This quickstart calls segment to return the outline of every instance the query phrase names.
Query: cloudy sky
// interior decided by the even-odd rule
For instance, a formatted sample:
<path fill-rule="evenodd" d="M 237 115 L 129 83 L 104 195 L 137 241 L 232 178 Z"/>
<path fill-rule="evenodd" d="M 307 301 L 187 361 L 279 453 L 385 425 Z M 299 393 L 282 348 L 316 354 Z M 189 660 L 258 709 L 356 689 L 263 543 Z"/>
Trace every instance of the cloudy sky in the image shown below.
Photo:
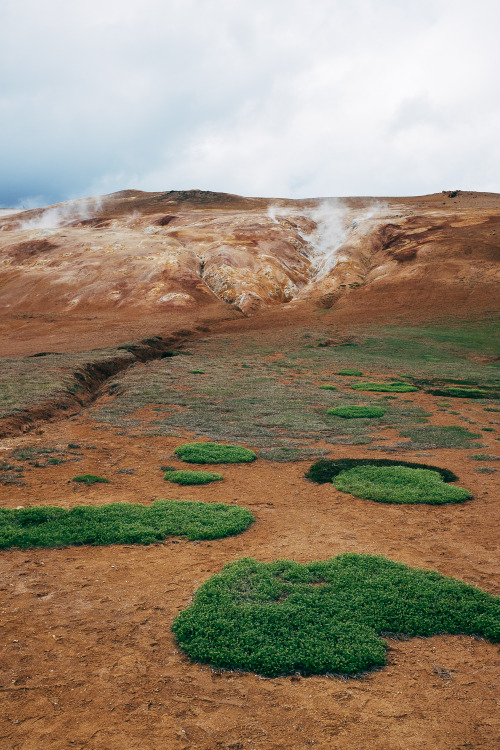
<path fill-rule="evenodd" d="M 199 188 L 251 195 L 290 197 L 361 195 L 391 196 L 420 194 L 455 188 L 500 192 L 500 2 L 494 0 L 224 0 L 2 0 L 0 4 L 0 206 L 39 205 L 129 188 L 160 190 Z"/>

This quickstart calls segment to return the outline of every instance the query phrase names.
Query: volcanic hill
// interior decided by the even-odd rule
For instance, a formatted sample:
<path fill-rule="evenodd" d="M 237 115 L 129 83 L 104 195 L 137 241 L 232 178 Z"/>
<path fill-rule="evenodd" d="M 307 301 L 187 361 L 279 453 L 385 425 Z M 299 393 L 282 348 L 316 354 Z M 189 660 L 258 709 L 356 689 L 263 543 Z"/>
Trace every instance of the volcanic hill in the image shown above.
<path fill-rule="evenodd" d="M 197 190 L 154 193 L 128 190 L 101 197 L 73 201 L 45 208 L 13 213 L 0 217 L 0 329 L 17 351 L 27 325 L 50 344 L 71 347 L 73 337 L 99 335 L 98 344 L 117 343 L 127 330 L 135 336 L 180 324 L 257 316 L 270 311 L 302 312 L 319 307 L 337 310 L 339 320 L 362 320 L 398 316 L 405 318 L 443 316 L 450 312 L 466 315 L 486 314 L 496 308 L 499 275 L 500 237 L 500 194 L 454 191 L 414 198 L 360 198 L 293 200 L 249 198 Z"/>

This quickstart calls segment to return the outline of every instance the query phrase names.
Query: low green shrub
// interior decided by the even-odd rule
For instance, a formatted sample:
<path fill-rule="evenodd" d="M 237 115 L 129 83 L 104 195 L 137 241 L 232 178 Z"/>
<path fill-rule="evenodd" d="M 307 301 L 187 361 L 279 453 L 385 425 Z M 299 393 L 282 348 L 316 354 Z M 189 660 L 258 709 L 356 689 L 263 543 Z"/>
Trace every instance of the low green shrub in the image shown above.
<path fill-rule="evenodd" d="M 164 479 L 167 481 L 181 485 L 199 485 L 206 484 L 223 479 L 222 475 L 215 473 L 200 471 L 173 470 L 165 472 Z"/>
<path fill-rule="evenodd" d="M 340 371 L 336 374 L 343 376 L 362 376 L 363 372 L 360 371 L 355 369 L 344 369 Z"/>
<path fill-rule="evenodd" d="M 335 391 L 338 390 L 337 386 L 332 385 L 328 385 L 324 384 L 326 385 L 320 385 L 319 387 L 320 389 L 331 390 Z"/>
<path fill-rule="evenodd" d="M 73 477 L 73 481 L 86 484 L 88 485 L 92 485 L 96 483 L 110 483 L 110 480 L 96 475 L 88 474 L 86 475 L 80 475 Z"/>
<path fill-rule="evenodd" d="M 235 445 L 229 445 L 207 442 L 195 442 L 182 445 L 175 449 L 174 453 L 185 462 L 203 464 L 229 463 L 252 462 L 257 458 L 256 454 L 252 451 L 241 446 Z"/>
<path fill-rule="evenodd" d="M 418 469 L 399 466 L 387 467 L 365 466 L 358 467 L 341 472 L 333 478 L 333 484 L 338 490 L 349 493 L 359 498 L 387 503 L 414 504 L 418 503 L 433 504 L 440 504 L 462 502 L 471 498 L 472 494 L 464 488 L 446 484 L 438 473 L 427 469 Z"/>
<path fill-rule="evenodd" d="M 189 372 L 192 374 L 205 374 L 205 371 L 203 370 L 190 370 Z"/>
<path fill-rule="evenodd" d="M 248 509 L 228 504 L 157 500 L 150 506 L 136 504 L 116 503 L 99 506 L 78 506 L 69 510 L 58 507 L 38 506 L 13 510 L 0 508 L 0 548 L 19 547 L 54 547 L 72 545 L 149 544 L 163 540 L 166 536 L 185 536 L 190 540 L 219 538 L 243 532 L 255 519 Z"/>
<path fill-rule="evenodd" d="M 416 469 L 424 469 L 436 472 L 440 475 L 444 482 L 453 482 L 458 480 L 458 477 L 450 470 L 426 464 L 387 459 L 368 459 L 345 458 L 333 460 L 323 459 L 313 463 L 305 475 L 306 478 L 317 483 L 331 483 L 334 477 L 338 475 L 340 472 L 361 466 L 376 466 L 380 467 L 401 466 Z"/>
<path fill-rule="evenodd" d="M 345 419 L 364 418 L 378 418 L 384 416 L 386 410 L 380 407 L 370 406 L 342 406 L 331 408 L 327 410 L 327 415 L 337 416 Z"/>
<path fill-rule="evenodd" d="M 390 392 L 394 392 L 401 393 L 418 391 L 418 387 L 409 384 L 396 382 L 390 383 L 385 383 L 368 382 L 364 383 L 355 383 L 350 388 L 363 391 Z"/>
<path fill-rule="evenodd" d="M 288 560 L 265 563 L 246 558 L 226 565 L 221 572 L 208 579 L 195 593 L 193 603 L 179 614 L 172 627 L 177 642 L 190 659 L 218 668 L 247 670 L 269 677 L 298 673 L 353 675 L 386 664 L 387 644 L 382 635 L 390 633 L 414 637 L 428 637 L 438 634 L 464 634 L 484 637 L 496 642 L 500 640 L 500 599 L 462 582 L 430 570 L 414 569 L 380 556 L 347 553 L 331 559 L 303 564 Z"/>

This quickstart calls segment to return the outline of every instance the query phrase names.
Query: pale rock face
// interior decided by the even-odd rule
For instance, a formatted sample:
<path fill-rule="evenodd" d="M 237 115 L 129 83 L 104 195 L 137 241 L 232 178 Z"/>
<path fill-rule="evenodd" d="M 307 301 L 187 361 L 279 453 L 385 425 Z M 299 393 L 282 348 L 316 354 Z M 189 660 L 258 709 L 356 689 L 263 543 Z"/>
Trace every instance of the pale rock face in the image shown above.
<path fill-rule="evenodd" d="M 365 298 L 374 289 L 403 289 L 406 284 L 422 283 L 444 290 L 456 284 L 482 286 L 498 281 L 498 249 L 500 237 L 500 196 L 464 193 L 452 201 L 446 194 L 415 199 L 362 199 L 294 201 L 251 199 L 198 191 L 153 194 L 127 191 L 98 199 L 0 216 L 0 306 L 9 313 L 117 308 L 126 311 L 150 312 L 172 309 L 201 310 L 208 305 L 231 306 L 249 316 L 269 307 L 310 300 L 326 307 Z"/>

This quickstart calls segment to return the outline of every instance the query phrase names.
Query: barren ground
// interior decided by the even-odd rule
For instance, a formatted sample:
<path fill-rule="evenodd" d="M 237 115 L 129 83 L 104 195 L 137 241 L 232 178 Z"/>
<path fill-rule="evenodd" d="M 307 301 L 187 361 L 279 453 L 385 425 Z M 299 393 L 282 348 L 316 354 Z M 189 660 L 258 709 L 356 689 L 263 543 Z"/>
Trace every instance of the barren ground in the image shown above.
<path fill-rule="evenodd" d="M 462 505 L 409 507 L 377 504 L 340 493 L 331 485 L 315 485 L 303 477 L 312 460 L 276 463 L 260 459 L 251 465 L 223 466 L 224 482 L 198 487 L 167 485 L 159 466 L 181 463 L 171 455 L 174 447 L 197 434 L 179 429 L 176 436 L 144 434 L 140 424 L 131 429 L 103 424 L 97 418 L 100 408 L 113 403 L 115 397 L 104 392 L 92 407 L 41 425 L 30 433 L 1 440 L 2 458 L 18 447 L 78 446 L 63 464 L 26 468 L 22 484 L 0 485 L 1 506 L 100 504 L 113 501 L 149 503 L 156 498 L 189 499 L 235 503 L 251 508 L 257 522 L 239 536 L 207 542 L 168 539 L 160 545 L 11 550 L 1 552 L 3 603 L 1 644 L 3 648 L 1 746 L 18 750 L 60 749 L 119 750 L 168 748 L 233 749 L 323 748 L 327 750 L 429 750 L 485 749 L 500 747 L 498 710 L 500 658 L 497 645 L 472 637 L 450 636 L 389 641 L 388 666 L 355 679 L 298 676 L 264 679 L 254 674 L 216 671 L 183 658 L 169 630 L 176 613 L 187 605 L 198 585 L 228 562 L 247 555 L 266 562 L 284 556 L 303 562 L 349 551 L 378 554 L 415 566 L 434 569 L 498 594 L 498 472 L 479 473 L 469 450 L 441 449 L 368 453 L 367 446 L 311 442 L 312 449 L 324 448 L 330 457 L 381 457 L 422 461 L 452 469 L 475 498 Z M 406 394 L 402 398 L 432 414 L 432 425 L 463 424 L 476 432 L 489 422 L 493 426 L 481 435 L 482 453 L 498 453 L 498 413 L 485 414 L 483 402 L 452 398 L 451 411 L 435 408 L 440 398 L 422 392 Z M 270 344 L 270 330 L 265 319 L 227 323 L 205 337 L 205 355 L 219 356 L 218 336 L 223 335 L 226 350 L 240 346 L 241 328 L 251 329 L 257 345 Z M 112 479 L 110 485 L 76 486 L 70 479 L 78 473 L 95 473 Z M 134 415 L 147 428 L 154 416 L 154 405 L 144 406 Z M 323 329 L 326 313 L 294 321 Z M 399 442 L 396 429 L 384 431 L 388 447 Z M 370 380 L 388 375 L 369 367 Z M 141 373 L 154 365 L 135 365 L 134 378 Z M 23 354 L 36 345 L 26 337 Z M 295 376 L 292 362 L 284 382 Z M 335 356 L 328 364 L 330 374 L 335 371 Z M 269 318 L 271 326 L 276 337 L 276 319 Z"/>

